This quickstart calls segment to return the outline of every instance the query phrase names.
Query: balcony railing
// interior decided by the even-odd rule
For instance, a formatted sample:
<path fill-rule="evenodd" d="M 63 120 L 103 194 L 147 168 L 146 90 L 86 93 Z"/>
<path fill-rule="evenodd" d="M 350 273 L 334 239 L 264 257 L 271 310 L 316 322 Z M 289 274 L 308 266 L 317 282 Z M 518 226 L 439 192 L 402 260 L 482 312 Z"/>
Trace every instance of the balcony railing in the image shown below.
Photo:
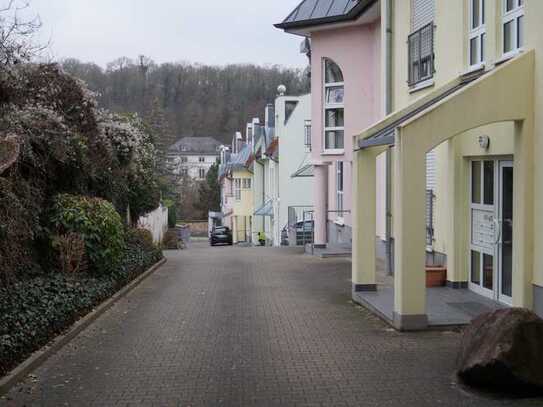
<path fill-rule="evenodd" d="M 409 35 L 408 40 L 408 82 L 409 86 L 413 86 L 419 83 L 432 78 L 435 72 L 434 59 L 434 26 L 433 22 L 426 25 Z"/>

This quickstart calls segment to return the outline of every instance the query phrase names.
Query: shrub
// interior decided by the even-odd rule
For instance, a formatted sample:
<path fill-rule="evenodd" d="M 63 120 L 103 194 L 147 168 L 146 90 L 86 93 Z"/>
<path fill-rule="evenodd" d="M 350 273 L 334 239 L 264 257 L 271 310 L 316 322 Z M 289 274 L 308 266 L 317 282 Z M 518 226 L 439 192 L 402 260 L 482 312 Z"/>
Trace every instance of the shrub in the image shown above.
<path fill-rule="evenodd" d="M 86 271 L 84 257 L 85 259 L 85 243 L 81 236 L 75 233 L 68 233 L 68 234 L 56 236 L 52 239 L 53 248 L 56 249 L 58 256 L 58 262 L 62 272 L 64 273 L 71 274 L 77 273 L 81 271 Z"/>
<path fill-rule="evenodd" d="M 168 207 L 168 227 L 171 228 L 175 228 L 177 224 L 177 218 L 176 209 L 175 205 L 170 206 L 172 207 Z"/>
<path fill-rule="evenodd" d="M 176 231 L 170 229 L 165 235 L 163 241 L 163 247 L 166 249 L 175 250 L 179 248 L 178 236 L 177 235 Z"/>
<path fill-rule="evenodd" d="M 77 233 L 85 243 L 85 249 L 89 262 L 90 270 L 100 274 L 113 272 L 120 264 L 125 246 L 125 239 L 124 228 L 120 216 L 111 204 L 103 199 L 61 194 L 56 197 L 54 201 L 51 222 L 57 234 Z"/>
<path fill-rule="evenodd" d="M 151 250 L 146 250 L 147 243 L 142 247 L 137 243 L 147 239 L 144 233 L 128 231 L 128 242 L 120 264 L 113 274 L 93 276 L 83 273 L 79 274 L 77 280 L 62 274 L 49 274 L 29 279 L 23 279 L 8 286 L 0 286 L 0 377 L 31 353 L 47 343 L 56 335 L 60 333 L 81 316 L 85 314 L 102 301 L 109 297 L 119 289 L 161 259 L 162 254 L 154 245 Z"/>

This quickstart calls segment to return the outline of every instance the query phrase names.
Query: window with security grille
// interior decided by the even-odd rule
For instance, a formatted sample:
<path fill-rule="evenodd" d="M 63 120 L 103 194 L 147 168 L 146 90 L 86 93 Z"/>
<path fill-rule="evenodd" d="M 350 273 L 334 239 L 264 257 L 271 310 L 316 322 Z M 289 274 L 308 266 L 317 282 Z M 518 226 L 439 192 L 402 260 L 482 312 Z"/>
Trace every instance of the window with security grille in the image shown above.
<path fill-rule="evenodd" d="M 432 21 L 430 23 L 409 35 L 408 40 L 409 76 L 408 81 L 410 86 L 412 86 L 432 78 L 435 72 L 434 65 L 434 26 Z"/>

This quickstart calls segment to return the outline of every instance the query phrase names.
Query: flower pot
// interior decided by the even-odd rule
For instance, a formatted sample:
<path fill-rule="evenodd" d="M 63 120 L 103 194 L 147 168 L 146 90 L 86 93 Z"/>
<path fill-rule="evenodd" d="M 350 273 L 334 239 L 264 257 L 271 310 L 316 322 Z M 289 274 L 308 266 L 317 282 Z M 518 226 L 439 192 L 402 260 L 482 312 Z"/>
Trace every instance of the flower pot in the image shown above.
<path fill-rule="evenodd" d="M 426 266 L 426 287 L 440 287 L 445 286 L 446 283 L 447 271 L 446 267 L 438 266 Z"/>

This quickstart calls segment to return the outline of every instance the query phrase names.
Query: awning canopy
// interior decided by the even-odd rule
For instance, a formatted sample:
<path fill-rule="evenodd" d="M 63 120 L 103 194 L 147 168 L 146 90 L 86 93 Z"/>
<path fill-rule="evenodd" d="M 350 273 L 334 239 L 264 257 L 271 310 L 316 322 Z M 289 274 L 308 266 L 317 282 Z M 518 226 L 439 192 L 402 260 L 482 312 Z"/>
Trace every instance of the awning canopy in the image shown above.
<path fill-rule="evenodd" d="M 395 142 L 395 130 L 410 119 L 422 113 L 446 98 L 458 92 L 473 81 L 483 76 L 485 72 L 482 70 L 459 77 L 448 85 L 432 93 L 420 101 L 409 106 L 404 109 L 394 113 L 380 123 L 366 131 L 358 141 L 358 148 L 363 149 L 380 146 L 393 145 Z"/>
<path fill-rule="evenodd" d="M 313 164 L 310 163 L 308 164 L 303 165 L 291 175 L 291 178 L 306 177 L 313 177 L 314 175 L 313 168 Z"/>
<path fill-rule="evenodd" d="M 261 207 L 257 209 L 254 213 L 255 216 L 273 216 L 273 199 L 270 199 L 264 203 Z"/>

